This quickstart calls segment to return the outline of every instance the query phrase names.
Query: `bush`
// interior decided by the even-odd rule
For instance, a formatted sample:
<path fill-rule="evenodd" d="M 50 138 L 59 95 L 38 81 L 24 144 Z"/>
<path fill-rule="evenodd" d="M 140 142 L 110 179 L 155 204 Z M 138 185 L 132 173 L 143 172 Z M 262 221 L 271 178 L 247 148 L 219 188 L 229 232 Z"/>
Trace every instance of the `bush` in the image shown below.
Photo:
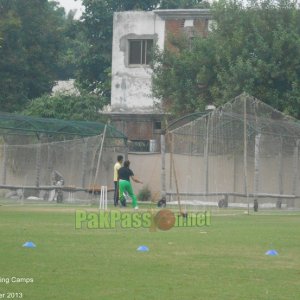
<path fill-rule="evenodd" d="M 151 192 L 149 188 L 147 187 L 149 186 L 146 186 L 144 187 L 139 191 L 138 196 L 139 201 L 149 201 L 151 198 Z"/>

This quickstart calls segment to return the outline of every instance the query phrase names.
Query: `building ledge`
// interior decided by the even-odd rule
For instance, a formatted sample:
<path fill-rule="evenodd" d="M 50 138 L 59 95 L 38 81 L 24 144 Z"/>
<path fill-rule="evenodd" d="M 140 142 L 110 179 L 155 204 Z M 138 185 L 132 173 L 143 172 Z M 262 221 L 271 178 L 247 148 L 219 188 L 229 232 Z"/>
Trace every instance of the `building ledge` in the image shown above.
<path fill-rule="evenodd" d="M 165 9 L 161 10 L 156 10 L 152 11 L 163 19 L 176 19 L 174 18 L 183 19 L 192 19 L 201 17 L 202 18 L 208 19 L 212 19 L 211 9 Z"/>
<path fill-rule="evenodd" d="M 100 112 L 101 114 L 112 115 L 163 115 L 167 114 L 163 110 L 159 108 L 149 107 L 136 107 L 116 106 L 112 106 L 108 105 L 101 111 Z"/>

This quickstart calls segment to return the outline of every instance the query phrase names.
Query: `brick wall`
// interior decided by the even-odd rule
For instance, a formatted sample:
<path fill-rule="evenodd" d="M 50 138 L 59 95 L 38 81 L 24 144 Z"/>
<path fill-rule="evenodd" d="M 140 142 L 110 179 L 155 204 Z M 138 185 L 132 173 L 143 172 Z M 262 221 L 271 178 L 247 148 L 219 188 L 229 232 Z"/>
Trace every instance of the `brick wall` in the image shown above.
<path fill-rule="evenodd" d="M 202 18 L 197 18 L 199 19 L 194 19 L 194 23 L 193 21 L 194 26 L 192 27 L 184 27 L 184 25 L 185 19 L 181 19 L 167 20 L 165 22 L 165 33 L 166 31 L 165 40 L 166 48 L 171 49 L 176 51 L 176 48 L 172 44 L 170 41 L 170 36 L 179 37 L 183 34 L 187 34 L 190 37 L 197 36 L 206 37 L 208 33 L 208 19 Z"/>
<path fill-rule="evenodd" d="M 195 29 L 199 34 L 200 36 L 205 37 L 207 36 L 208 32 L 208 19 L 198 19 L 194 20 L 194 25 Z"/>

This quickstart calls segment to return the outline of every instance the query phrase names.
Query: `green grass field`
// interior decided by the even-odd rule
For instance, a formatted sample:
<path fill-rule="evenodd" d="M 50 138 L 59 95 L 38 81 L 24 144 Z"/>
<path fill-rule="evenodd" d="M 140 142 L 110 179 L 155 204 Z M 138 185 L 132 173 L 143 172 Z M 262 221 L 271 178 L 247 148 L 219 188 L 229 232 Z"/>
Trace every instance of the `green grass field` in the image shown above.
<path fill-rule="evenodd" d="M 300 213 L 290 212 L 246 215 L 235 211 L 212 211 L 212 223 L 210 227 L 186 228 L 174 228 L 168 231 L 152 231 L 148 229 L 85 229 L 75 230 L 75 208 L 66 206 L 2 205 L 0 209 L 0 294 L 7 298 L 9 292 L 23 294 L 14 294 L 15 299 L 19 298 L 31 300 L 40 299 L 56 299 L 60 300 L 77 299 L 123 299 L 152 300 L 181 299 L 271 299 L 300 299 Z M 33 278 L 33 283 L 4 283 L 3 278 Z M 32 241 L 38 246 L 34 249 L 21 247 L 27 241 Z M 279 256 L 268 256 L 264 253 L 270 249 L 277 249 Z M 135 250 L 141 245 L 149 246 L 150 252 L 139 252 Z"/>

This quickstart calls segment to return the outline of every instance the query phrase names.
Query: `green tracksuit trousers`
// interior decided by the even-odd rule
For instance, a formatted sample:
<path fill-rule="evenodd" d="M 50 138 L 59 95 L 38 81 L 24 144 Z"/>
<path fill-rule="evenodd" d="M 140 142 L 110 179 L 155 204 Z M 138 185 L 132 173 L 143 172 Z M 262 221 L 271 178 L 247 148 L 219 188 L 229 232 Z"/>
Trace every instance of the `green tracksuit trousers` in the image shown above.
<path fill-rule="evenodd" d="M 124 203 L 125 198 L 124 193 L 127 192 L 127 194 L 131 197 L 132 201 L 132 206 L 135 207 L 137 206 L 137 199 L 135 194 L 134 194 L 132 186 L 130 181 L 124 180 L 119 180 L 119 200 Z"/>

